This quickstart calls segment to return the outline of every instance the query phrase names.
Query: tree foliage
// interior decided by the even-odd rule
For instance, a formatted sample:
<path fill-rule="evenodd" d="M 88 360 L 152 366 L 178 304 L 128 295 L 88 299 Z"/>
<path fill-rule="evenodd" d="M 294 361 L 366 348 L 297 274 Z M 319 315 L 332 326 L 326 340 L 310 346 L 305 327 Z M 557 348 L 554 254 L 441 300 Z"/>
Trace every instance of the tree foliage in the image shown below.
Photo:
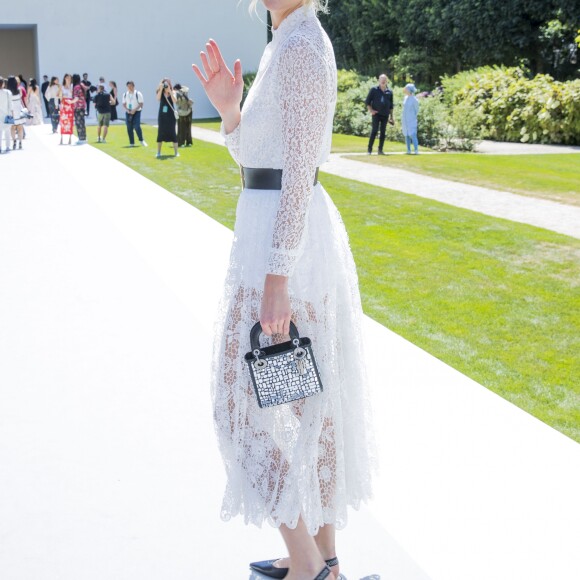
<path fill-rule="evenodd" d="M 580 0 L 446 0 L 331 0 L 330 13 L 322 16 L 323 23 L 334 43 L 338 65 L 342 68 L 354 68 L 364 74 L 373 75 L 386 71 L 396 78 L 410 77 L 421 82 L 434 83 L 442 75 L 480 66 L 497 64 L 512 65 L 526 64 L 533 73 L 549 73 L 557 78 L 571 78 L 579 73 L 575 59 L 575 37 L 580 26 Z"/>

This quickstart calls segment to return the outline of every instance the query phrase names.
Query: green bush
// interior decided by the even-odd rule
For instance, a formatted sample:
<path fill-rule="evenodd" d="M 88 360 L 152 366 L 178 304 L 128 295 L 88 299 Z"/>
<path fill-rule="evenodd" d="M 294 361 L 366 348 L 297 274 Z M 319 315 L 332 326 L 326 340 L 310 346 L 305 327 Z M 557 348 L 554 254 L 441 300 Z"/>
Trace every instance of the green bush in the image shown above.
<path fill-rule="evenodd" d="M 538 75 L 532 79 L 527 78 L 525 69 L 516 67 L 485 67 L 443 79 L 446 101 L 452 107 L 462 106 L 471 111 L 481 120 L 483 136 L 502 141 L 519 141 L 526 142 L 576 144 L 580 143 L 580 80 L 565 82 L 558 82 L 548 75 Z"/>
<path fill-rule="evenodd" d="M 474 116 L 470 110 L 468 115 L 464 107 L 451 114 L 440 96 L 419 98 L 420 104 L 418 120 L 418 138 L 420 145 L 432 148 L 449 149 L 472 149 L 479 134 L 479 128 L 474 128 Z M 371 128 L 371 118 L 364 103 L 369 91 L 378 82 L 374 79 L 358 75 L 355 71 L 338 70 L 338 97 L 333 132 L 361 136 L 369 136 Z M 404 99 L 403 88 L 393 87 L 394 108 L 393 114 L 395 125 L 387 125 L 386 138 L 390 141 L 404 142 L 401 126 L 402 107 Z"/>

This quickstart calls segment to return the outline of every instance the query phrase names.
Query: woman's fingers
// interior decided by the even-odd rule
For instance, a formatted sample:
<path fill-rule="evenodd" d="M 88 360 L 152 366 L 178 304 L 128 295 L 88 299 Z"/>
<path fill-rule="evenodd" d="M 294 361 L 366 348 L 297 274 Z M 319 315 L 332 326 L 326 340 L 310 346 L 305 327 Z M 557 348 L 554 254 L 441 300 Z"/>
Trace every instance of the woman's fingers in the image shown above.
<path fill-rule="evenodd" d="M 203 74 L 199 68 L 196 64 L 192 64 L 192 68 L 194 72 L 202 84 L 203 85 L 205 85 L 208 81 Z"/>
<path fill-rule="evenodd" d="M 218 68 L 221 68 L 222 66 L 226 66 L 225 60 L 224 60 L 218 45 L 216 41 L 212 39 L 209 40 L 209 45 L 211 46 L 217 62 Z"/>
<path fill-rule="evenodd" d="M 239 59 L 235 61 L 234 66 L 234 73 L 235 83 L 238 84 L 243 84 L 243 78 L 241 62 Z"/>
<path fill-rule="evenodd" d="M 206 47 L 210 66 L 213 72 L 216 73 L 220 72 L 221 67 L 217 57 L 216 51 L 211 43 L 207 42 Z M 216 47 L 217 49 L 217 44 Z"/>
<path fill-rule="evenodd" d="M 282 334 L 285 335 L 289 335 L 290 331 L 290 319 L 288 316 L 288 318 L 284 320 L 282 327 Z"/>
<path fill-rule="evenodd" d="M 202 62 L 203 67 L 208 80 L 210 80 L 214 73 L 214 72 L 211 67 L 208 57 L 205 52 L 201 52 L 200 54 Z"/>

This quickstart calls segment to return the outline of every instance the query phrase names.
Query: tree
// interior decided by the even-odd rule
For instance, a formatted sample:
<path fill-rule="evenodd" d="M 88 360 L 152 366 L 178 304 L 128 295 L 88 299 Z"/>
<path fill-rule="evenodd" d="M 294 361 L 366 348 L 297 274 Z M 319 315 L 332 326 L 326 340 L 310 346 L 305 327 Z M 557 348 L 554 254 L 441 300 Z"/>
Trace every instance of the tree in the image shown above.
<path fill-rule="evenodd" d="M 524 62 L 534 73 L 547 71 L 561 79 L 577 74 L 576 67 L 563 65 L 563 59 L 573 60 L 571 45 L 574 41 L 574 32 L 580 26 L 580 0 L 417 0 L 334 0 L 330 5 L 331 13 L 323 16 L 322 21 L 334 43 L 339 67 L 357 69 L 360 73 L 374 75 L 385 70 L 401 77 L 410 76 L 419 82 L 433 84 L 442 74 L 452 74 L 464 69 L 493 64 L 515 65 Z M 555 54 L 560 60 L 558 67 L 553 66 Z"/>

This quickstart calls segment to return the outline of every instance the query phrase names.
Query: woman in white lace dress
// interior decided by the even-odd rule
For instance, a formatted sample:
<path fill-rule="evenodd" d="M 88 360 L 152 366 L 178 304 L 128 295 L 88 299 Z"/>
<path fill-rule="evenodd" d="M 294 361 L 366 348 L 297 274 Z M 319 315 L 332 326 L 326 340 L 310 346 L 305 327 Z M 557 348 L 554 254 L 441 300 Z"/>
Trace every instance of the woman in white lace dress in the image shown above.
<path fill-rule="evenodd" d="M 346 525 L 348 505 L 356 508 L 370 496 L 373 460 L 368 397 L 360 343 L 362 315 L 356 270 L 341 217 L 317 178 L 317 169 L 329 156 L 336 95 L 336 67 L 331 43 L 316 17 L 316 9 L 323 8 L 321 0 L 261 0 L 272 16 L 273 40 L 267 45 L 255 80 L 240 114 L 243 85 L 241 62 L 236 60 L 233 73 L 228 69 L 214 40 L 209 41 L 201 55 L 204 72 L 194 65 L 196 73 L 223 120 L 222 130 L 233 158 L 244 168 L 281 170 L 280 186 L 267 189 L 246 183 L 239 199 L 231 258 L 216 338 L 212 389 L 216 426 L 227 473 L 227 486 L 221 510 L 224 520 L 242 513 L 246 522 L 261 525 L 265 520 L 280 529 L 289 551 L 289 558 L 252 564 L 253 568 L 270 577 L 291 579 L 337 578 L 339 573 L 335 544 L 335 528 Z M 250 350 L 249 331 L 258 319 L 269 342 L 287 341 L 290 320 L 294 321 L 301 335 L 311 338 L 324 389 L 322 393 L 297 402 L 259 409 L 243 354 Z"/>

